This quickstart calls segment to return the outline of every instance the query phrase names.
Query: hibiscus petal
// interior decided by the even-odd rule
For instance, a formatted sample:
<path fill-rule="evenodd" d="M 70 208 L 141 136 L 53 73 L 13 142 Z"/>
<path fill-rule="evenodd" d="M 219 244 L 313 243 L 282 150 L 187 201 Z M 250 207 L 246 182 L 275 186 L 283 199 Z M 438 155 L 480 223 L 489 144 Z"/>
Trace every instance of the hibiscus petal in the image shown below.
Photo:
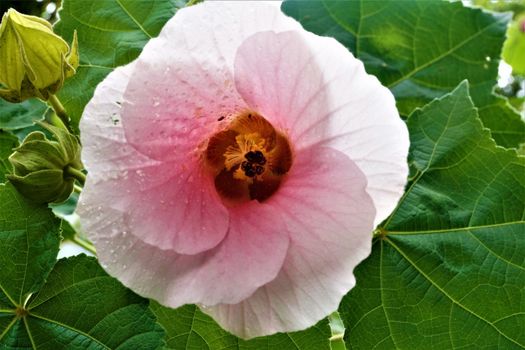
<path fill-rule="evenodd" d="M 357 164 L 368 180 L 368 191 L 377 209 L 375 224 L 379 223 L 391 213 L 402 194 L 408 173 L 407 159 L 409 140 L 406 125 L 399 117 L 392 94 L 373 76 L 365 72 L 362 62 L 356 59 L 342 45 L 332 38 L 320 37 L 307 32 L 292 31 L 283 33 L 267 32 L 258 33 L 246 39 L 238 50 L 235 65 L 235 82 L 238 90 L 250 108 L 255 109 L 276 126 L 287 131 L 295 148 L 300 149 L 315 145 L 332 147 L 345 153 Z"/>
<path fill-rule="evenodd" d="M 126 214 L 113 208 L 98 209 L 96 196 L 91 189 L 98 185 L 88 178 L 86 185 L 87 193 L 80 208 L 81 215 L 101 218 L 98 220 L 85 220 L 82 227 L 87 232 L 91 232 L 90 237 L 96 245 L 99 260 L 109 274 L 117 278 L 125 285 L 141 295 L 156 300 L 165 305 L 175 308 L 188 303 L 203 303 L 211 305 L 219 303 L 237 303 L 251 295 L 256 289 L 275 278 L 281 268 L 287 252 L 289 241 L 284 221 L 272 207 L 255 201 L 231 210 L 231 222 L 227 236 L 216 248 L 196 255 L 183 255 L 145 243 L 137 237 L 126 233 L 134 228 L 126 222 Z"/>
<path fill-rule="evenodd" d="M 139 152 L 127 142 L 121 122 L 122 114 L 121 107 L 122 95 L 134 68 L 132 64 L 125 67 L 115 69 L 97 88 L 93 98 L 86 107 L 80 125 L 83 148 L 82 159 L 89 173 L 88 177 L 96 186 L 88 203 L 84 190 L 80 198 L 81 206 L 95 206 L 105 210 L 111 208 L 127 213 L 126 219 L 132 228 L 128 231 L 147 243 L 185 254 L 195 254 L 215 247 L 225 236 L 229 224 L 228 213 L 214 190 L 212 180 L 204 174 L 195 162 L 189 164 L 165 163 L 150 159 Z M 82 224 L 90 225 L 90 221 L 102 220 L 98 216 L 81 215 Z M 88 234 L 101 234 L 88 231 Z M 111 230 L 103 233 L 110 234 Z"/>
<path fill-rule="evenodd" d="M 317 148 L 301 152 L 297 156 L 288 178 L 278 192 L 266 202 L 284 216 L 290 236 L 290 246 L 282 270 L 275 279 L 259 289 L 251 296 L 239 304 L 231 305 L 223 304 L 211 307 L 202 307 L 203 311 L 211 315 L 227 330 L 241 337 L 246 338 L 307 328 L 337 309 L 340 299 L 356 284 L 352 269 L 370 253 L 375 210 L 371 198 L 367 193 L 365 176 L 349 158 L 340 151 L 327 148 Z"/>
<path fill-rule="evenodd" d="M 258 31 L 271 29 L 277 31 L 301 28 L 298 23 L 282 14 L 277 6 L 255 2 L 221 2 L 208 2 L 180 10 L 176 14 L 164 27 L 158 37 L 149 41 L 136 62 L 137 68 L 124 95 L 123 120 L 127 138 L 139 151 L 155 159 L 184 161 L 186 155 L 200 152 L 204 141 L 221 126 L 217 119 L 247 108 L 244 102 L 237 92 L 233 80 L 233 63 L 236 50 L 245 38 Z"/>
<path fill-rule="evenodd" d="M 90 177 L 106 177 L 113 172 L 120 170 L 125 170 L 161 164 L 139 153 L 132 147 L 127 144 L 121 123 L 121 112 L 122 94 L 128 83 L 135 64 L 132 63 L 126 66 L 115 69 L 96 89 L 93 100 L 86 105 L 80 124 L 82 143 L 82 160 L 87 169 L 97 167 Z"/>

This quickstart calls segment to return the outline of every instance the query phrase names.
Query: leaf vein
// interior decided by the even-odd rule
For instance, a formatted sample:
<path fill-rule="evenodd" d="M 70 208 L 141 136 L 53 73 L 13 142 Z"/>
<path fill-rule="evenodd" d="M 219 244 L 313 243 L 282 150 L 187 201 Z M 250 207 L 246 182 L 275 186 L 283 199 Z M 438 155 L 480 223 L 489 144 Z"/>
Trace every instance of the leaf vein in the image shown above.
<path fill-rule="evenodd" d="M 517 345 L 524 347 L 525 345 L 520 343 L 509 336 L 502 331 L 492 323 L 489 321 L 463 305 L 449 294 L 440 286 L 435 282 L 422 270 L 392 241 L 385 236 L 384 241 L 388 242 L 400 255 L 422 275 L 425 279 L 445 296 L 454 304 L 458 306 L 465 311 L 470 314 L 489 325 L 501 335 L 508 340 Z"/>
<path fill-rule="evenodd" d="M 82 331 L 69 325 L 60 322 L 55 320 L 50 319 L 40 315 L 31 312 L 31 316 L 57 325 L 82 335 L 100 345 L 106 349 L 111 350 L 111 348 L 107 346 L 100 341 L 89 334 Z"/>
<path fill-rule="evenodd" d="M 143 33 L 147 35 L 151 40 L 152 36 L 152 35 L 147 32 L 145 28 L 141 25 L 122 3 L 121 0 L 116 0 L 117 3 L 130 18 L 140 29 Z"/>
<path fill-rule="evenodd" d="M 387 87 L 392 88 L 400 82 L 409 78 L 420 71 L 428 67 L 446 57 L 478 37 L 496 25 L 500 25 L 501 20 L 493 23 L 478 31 L 473 35 L 459 43 L 442 54 L 415 68 L 411 71 L 406 74 L 393 82 L 388 84 Z"/>

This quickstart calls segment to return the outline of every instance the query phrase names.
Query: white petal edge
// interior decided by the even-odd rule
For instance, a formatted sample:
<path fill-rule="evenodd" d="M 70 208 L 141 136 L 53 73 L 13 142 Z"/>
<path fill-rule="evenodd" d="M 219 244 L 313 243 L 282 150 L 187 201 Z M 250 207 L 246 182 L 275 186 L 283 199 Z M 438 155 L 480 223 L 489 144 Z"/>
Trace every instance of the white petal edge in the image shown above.
<path fill-rule="evenodd" d="M 190 152 L 220 127 L 217 118 L 238 112 L 246 107 L 243 100 L 238 96 L 233 80 L 233 63 L 238 46 L 248 37 L 254 33 L 266 30 L 280 31 L 296 29 L 301 30 L 300 25 L 294 20 L 284 15 L 279 8 L 266 2 L 221 1 L 217 2 L 210 1 L 181 9 L 165 24 L 158 37 L 149 41 L 136 61 L 137 68 L 124 96 L 123 110 L 125 131 L 128 139 L 137 149 L 155 159 L 164 160 L 173 159 L 177 154 Z M 195 125 L 187 125 L 187 129 L 198 129 L 199 135 L 187 133 L 192 142 L 176 145 L 179 153 L 173 152 L 173 144 L 179 137 L 181 132 L 174 132 L 184 128 L 184 118 Z M 144 129 L 143 117 L 150 114 L 155 128 Z"/>
<path fill-rule="evenodd" d="M 355 58 L 345 47 L 333 38 L 320 37 L 307 32 L 306 40 L 313 52 L 317 52 L 318 64 L 322 66 L 329 91 L 327 96 L 339 96 L 331 102 L 330 117 L 326 132 L 329 138 L 319 142 L 318 146 L 327 146 L 341 151 L 349 156 L 364 173 L 368 181 L 367 190 L 373 200 L 377 211 L 374 223 L 378 225 L 392 213 L 403 194 L 409 172 L 408 165 L 409 138 L 407 126 L 398 113 L 394 97 L 388 88 L 384 87 L 375 76 L 366 73 L 363 63 Z M 310 132 L 316 134 L 315 128 Z"/>
<path fill-rule="evenodd" d="M 201 171 L 189 168 L 182 177 L 175 170 L 179 171 L 182 167 L 177 163 L 165 163 L 151 159 L 140 152 L 128 142 L 122 124 L 122 96 L 136 67 L 136 61 L 126 66 L 115 69 L 97 88 L 93 97 L 87 105 L 80 123 L 81 139 L 83 145 L 82 158 L 90 179 L 98 185 L 92 191 L 99 196 L 99 206 L 112 207 L 127 214 L 127 218 L 134 230 L 127 231 L 147 243 L 186 254 L 196 254 L 214 247 L 225 237 L 228 226 L 228 213 L 215 192 L 211 179 L 204 179 Z M 96 217 L 83 217 L 83 221 L 96 220 Z M 207 184 L 209 191 L 203 191 Z M 80 203 L 84 199 L 81 194 Z"/>
<path fill-rule="evenodd" d="M 82 227 L 96 246 L 98 259 L 105 270 L 134 292 L 144 297 L 152 298 L 169 307 L 176 308 L 185 304 L 202 303 L 213 305 L 220 303 L 238 303 L 251 295 L 261 286 L 274 279 L 281 269 L 288 250 L 289 242 L 284 223 L 270 206 L 255 203 L 241 209 L 249 211 L 250 215 L 232 215 L 239 218 L 232 221 L 228 234 L 218 246 L 208 251 L 193 255 L 184 255 L 150 245 L 128 233 L 131 228 L 126 219 L 126 214 L 112 208 L 101 208 L 90 190 L 98 184 L 86 180 L 87 194 L 80 205 L 79 214 L 85 217 L 96 217 L 98 220 L 84 220 Z M 272 223 L 272 230 L 268 231 L 263 223 Z"/>

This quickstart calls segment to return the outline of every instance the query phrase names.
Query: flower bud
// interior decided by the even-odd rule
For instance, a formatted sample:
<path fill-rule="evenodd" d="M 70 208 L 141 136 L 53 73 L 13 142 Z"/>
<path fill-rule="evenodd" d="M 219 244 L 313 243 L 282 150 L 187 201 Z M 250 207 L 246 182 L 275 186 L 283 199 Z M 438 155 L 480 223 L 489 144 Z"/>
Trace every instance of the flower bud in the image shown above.
<path fill-rule="evenodd" d="M 51 94 L 55 94 L 62 86 L 65 79 L 75 74 L 79 62 L 77 37 L 75 31 L 71 50 L 64 40 L 53 32 L 50 23 L 38 17 L 21 14 L 13 9 L 9 9 L 2 19 L 0 26 L 0 97 L 12 102 L 19 102 L 32 97 L 37 97 L 46 101 Z"/>
<path fill-rule="evenodd" d="M 13 174 L 6 176 L 21 194 L 38 203 L 59 203 L 65 201 L 73 190 L 75 179 L 79 179 L 83 167 L 80 158 L 80 146 L 76 137 L 64 130 L 44 123 L 39 124 L 54 134 L 56 141 L 48 140 L 43 132 L 37 131 L 30 133 L 21 144 L 9 158 L 13 168 Z"/>

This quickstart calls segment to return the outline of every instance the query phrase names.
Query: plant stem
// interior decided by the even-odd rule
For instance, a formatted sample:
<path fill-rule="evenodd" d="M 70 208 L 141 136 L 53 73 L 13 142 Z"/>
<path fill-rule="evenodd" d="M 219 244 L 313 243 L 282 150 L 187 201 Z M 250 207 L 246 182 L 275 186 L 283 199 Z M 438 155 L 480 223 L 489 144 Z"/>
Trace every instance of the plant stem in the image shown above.
<path fill-rule="evenodd" d="M 185 8 L 186 7 L 188 7 L 194 5 L 203 1 L 204 0 L 189 0 L 186 4 Z"/>
<path fill-rule="evenodd" d="M 72 237 L 72 242 L 85 249 L 91 253 L 96 256 L 96 250 L 94 246 L 90 243 L 80 238 L 76 235 Z"/>
<path fill-rule="evenodd" d="M 48 113 L 45 117 L 45 122 L 49 123 L 51 125 L 58 127 L 62 129 L 67 130 L 67 128 L 62 121 L 57 115 L 56 113 Z"/>
<path fill-rule="evenodd" d="M 332 336 L 330 339 L 330 348 L 333 350 L 346 350 L 346 346 L 343 338 L 344 336 L 345 328 L 341 318 L 340 317 L 339 313 L 336 311 L 328 316 L 329 323 L 331 330 Z"/>
<path fill-rule="evenodd" d="M 67 166 L 64 170 L 65 173 L 71 176 L 77 180 L 83 186 L 86 180 L 86 175 L 81 171 L 74 168 L 70 166 Z"/>
<path fill-rule="evenodd" d="M 65 108 L 63 106 L 59 100 L 56 96 L 57 95 L 50 95 L 48 102 L 49 103 L 68 131 L 71 131 L 70 126 L 70 119 L 66 112 Z M 59 125 L 55 125 L 59 127 L 61 126 Z"/>
<path fill-rule="evenodd" d="M 94 246 L 89 242 L 81 238 L 76 234 L 71 238 L 71 240 L 72 242 L 85 249 L 91 253 L 96 256 L 96 250 Z"/>

